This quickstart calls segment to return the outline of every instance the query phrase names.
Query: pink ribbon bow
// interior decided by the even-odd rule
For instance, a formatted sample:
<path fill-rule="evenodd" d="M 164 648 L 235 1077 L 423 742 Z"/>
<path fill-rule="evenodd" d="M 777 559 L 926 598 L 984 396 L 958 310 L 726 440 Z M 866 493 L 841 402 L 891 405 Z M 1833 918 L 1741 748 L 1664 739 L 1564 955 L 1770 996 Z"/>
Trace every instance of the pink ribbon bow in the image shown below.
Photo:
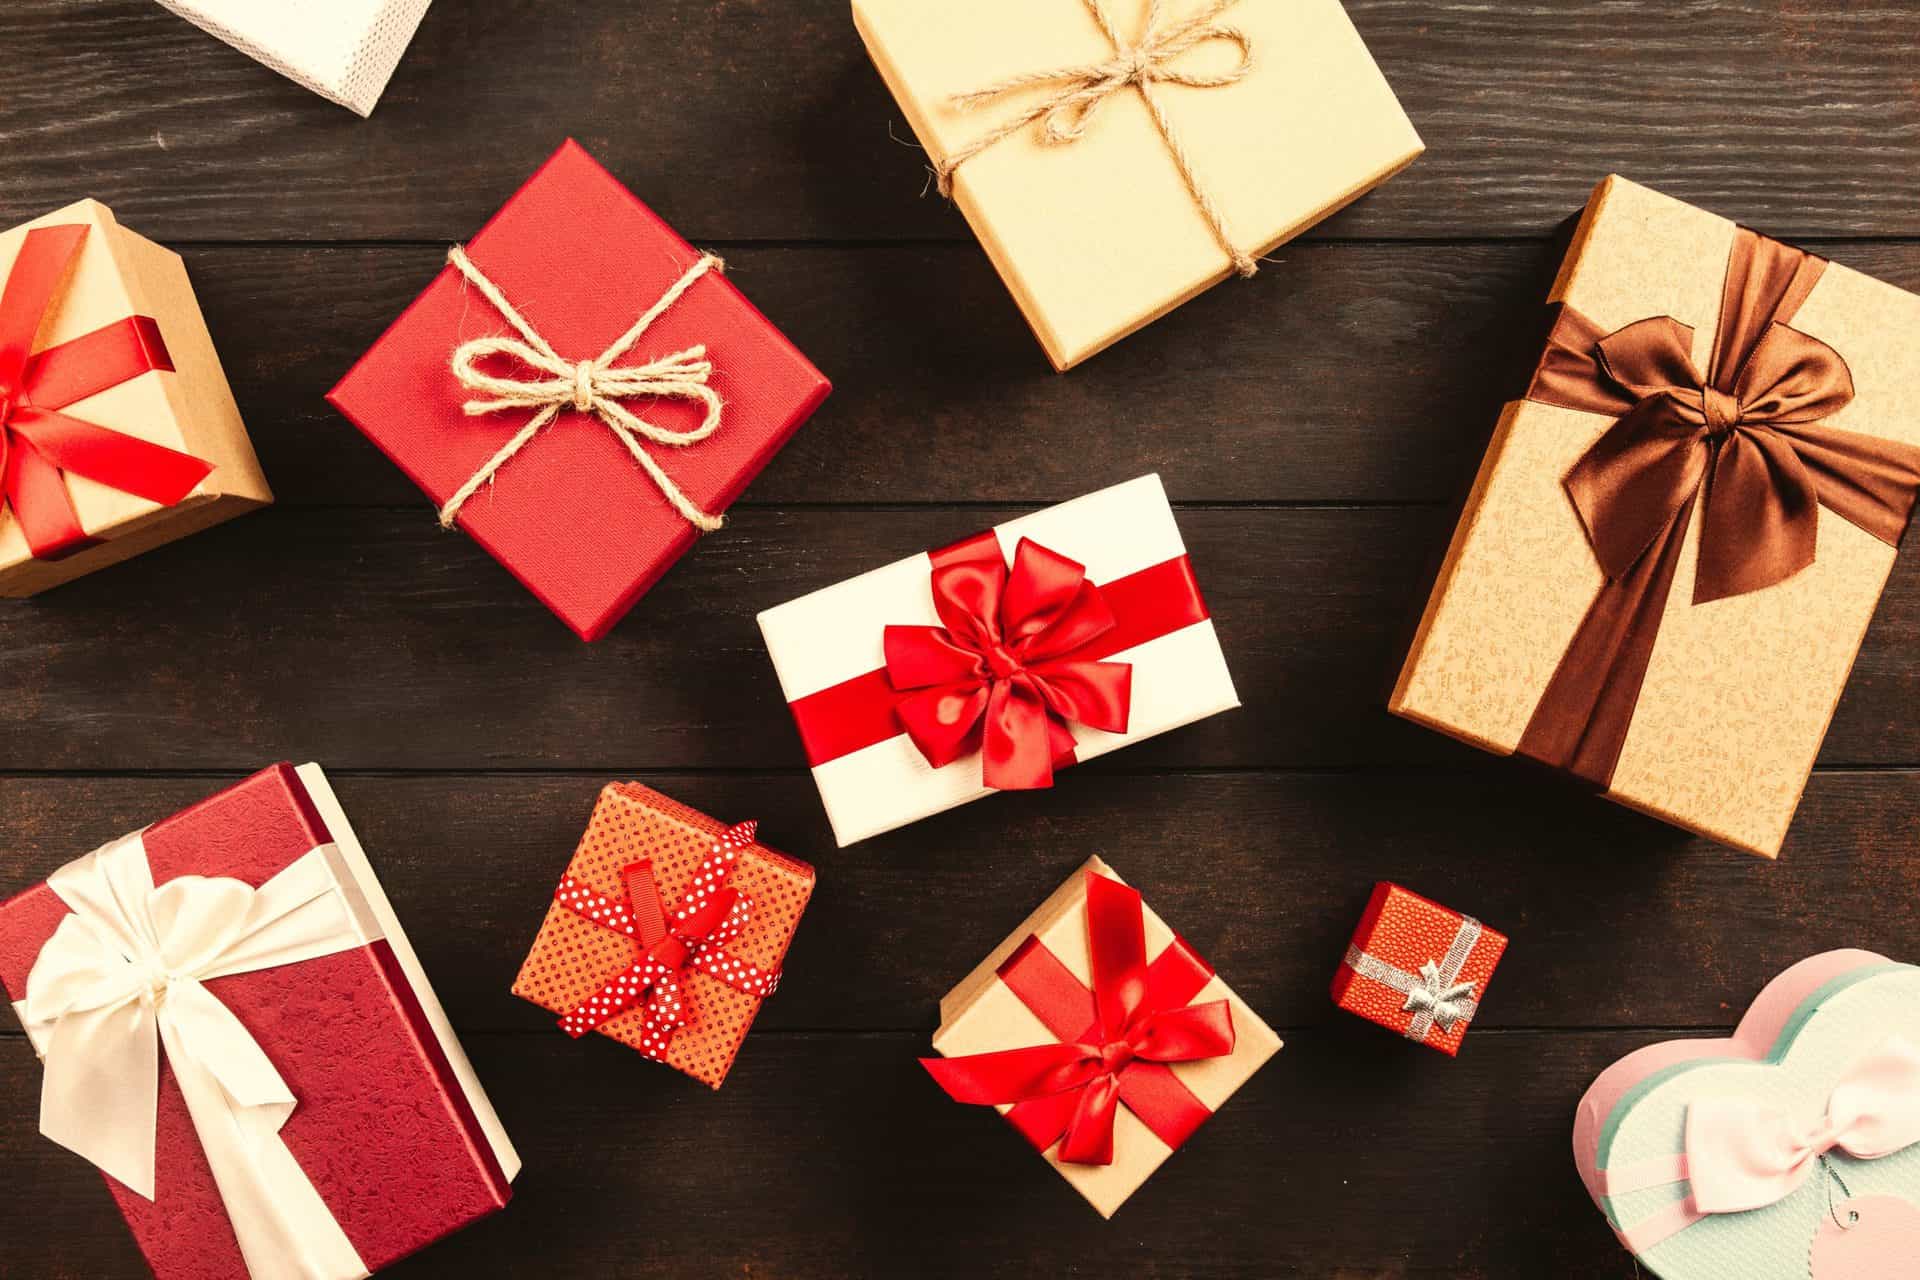
<path fill-rule="evenodd" d="M 1694 1209 L 1704 1214 L 1739 1213 L 1775 1204 L 1800 1188 L 1826 1153 L 1838 1149 L 1858 1159 L 1883 1159 L 1920 1141 L 1920 1048 L 1897 1036 L 1855 1064 L 1841 1078 L 1830 1095 L 1824 1116 L 1808 1120 L 1764 1103 L 1744 1099 L 1710 1098 L 1695 1102 L 1688 1109 L 1685 1138 L 1688 1174 Z"/>

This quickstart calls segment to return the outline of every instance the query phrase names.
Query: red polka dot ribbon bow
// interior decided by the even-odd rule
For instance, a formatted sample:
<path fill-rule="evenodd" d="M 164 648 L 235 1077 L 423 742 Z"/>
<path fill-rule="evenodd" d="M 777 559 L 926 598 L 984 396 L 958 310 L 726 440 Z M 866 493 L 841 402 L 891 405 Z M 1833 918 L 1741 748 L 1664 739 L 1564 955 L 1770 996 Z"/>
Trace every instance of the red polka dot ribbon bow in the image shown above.
<path fill-rule="evenodd" d="M 723 832 L 693 875 L 677 909 L 667 915 L 650 860 L 633 863 L 624 869 L 626 902 L 614 901 L 569 874 L 555 893 L 557 903 L 602 927 L 635 939 L 636 960 L 560 1021 L 561 1029 L 574 1038 L 585 1036 L 627 1009 L 644 1004 L 648 1012 L 638 1049 L 646 1056 L 663 1061 L 675 1032 L 688 1022 L 685 974 L 701 972 L 744 994 L 765 1000 L 775 992 L 779 975 L 729 955 L 723 948 L 743 932 L 751 918 L 752 901 L 727 885 L 739 851 L 753 846 L 758 823 L 747 821 Z"/>
<path fill-rule="evenodd" d="M 922 1064 L 949 1095 L 962 1103 L 1012 1106 L 1006 1117 L 1043 1153 L 1059 1141 L 1061 1161 L 1098 1165 L 1113 1163 L 1115 1114 L 1122 1103 L 1170 1147 L 1177 1148 L 1212 1113 L 1165 1064 L 1221 1057 L 1234 1051 L 1235 1035 L 1227 1000 L 1189 1004 L 1212 977 L 1213 969 L 1178 937 L 1151 964 L 1147 963 L 1142 901 L 1138 891 L 1090 871 L 1087 900 L 1092 986 L 1090 991 L 1035 937 L 1030 937 L 1001 967 L 997 975 L 1061 1042 L 953 1058 L 922 1059 Z"/>
<path fill-rule="evenodd" d="M 1011 574 L 1000 556 L 937 565 L 931 575 L 935 609 L 944 626 L 888 625 L 883 636 L 887 676 L 898 697 L 894 708 L 901 724 L 930 765 L 938 769 L 976 750 L 982 751 L 984 785 L 998 790 L 1051 787 L 1055 766 L 1073 757 L 1074 743 L 1069 721 L 1117 734 L 1127 731 L 1132 671 L 1130 664 L 1077 659 L 1072 655 L 1115 628 L 1114 613 L 1082 565 L 1024 538 L 1018 545 Z"/>
<path fill-rule="evenodd" d="M 32 345 L 71 272 L 90 228 L 84 225 L 56 225 L 29 231 L 0 291 L 0 502 L 19 524 L 33 557 L 49 559 L 90 545 L 65 483 L 68 472 L 164 506 L 179 503 L 212 471 L 211 465 L 197 458 L 57 411 L 150 371 L 174 368 L 155 322 L 137 315 L 34 355 Z"/>

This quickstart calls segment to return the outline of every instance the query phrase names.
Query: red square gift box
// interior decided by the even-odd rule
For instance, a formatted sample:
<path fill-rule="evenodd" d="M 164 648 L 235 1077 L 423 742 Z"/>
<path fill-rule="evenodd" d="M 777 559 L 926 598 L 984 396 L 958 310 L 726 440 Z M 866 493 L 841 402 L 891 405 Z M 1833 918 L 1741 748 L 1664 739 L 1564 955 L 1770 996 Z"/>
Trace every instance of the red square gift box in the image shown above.
<path fill-rule="evenodd" d="M 411 477 L 438 505 L 442 523 L 466 531 L 584 639 L 599 639 L 705 533 L 825 398 L 831 384 L 722 274 L 723 263 L 693 248 L 571 140 L 498 212 L 334 388 L 328 399 Z"/>
<path fill-rule="evenodd" d="M 357 1280 L 506 1205 L 519 1162 L 320 767 L 279 765 L 74 862 L 0 907 L 0 976 L 45 1067 L 41 1132 L 96 1163 L 157 1277 L 206 1280 L 273 1275 L 315 1280 Z"/>
<path fill-rule="evenodd" d="M 932 1041 L 941 1058 L 921 1060 L 940 1086 L 957 1101 L 992 1106 L 1105 1218 L 1111 1215 L 1282 1046 L 1281 1040 L 1184 939 L 1175 934 L 1103 860 L 1093 856 L 940 1002 L 941 1024 Z"/>
<path fill-rule="evenodd" d="M 757 842 L 755 822 L 728 826 L 644 786 L 630 783 L 605 786 L 512 990 L 515 995 L 562 1015 L 560 1028 L 576 1039 L 596 1031 L 717 1089 L 723 1083 L 764 1000 L 775 993 L 786 953 L 814 888 L 813 868 Z"/>
<path fill-rule="evenodd" d="M 1508 944 L 1508 937 L 1484 924 L 1386 881 L 1376 886 L 1331 988 L 1337 1006 L 1452 1056 L 1456 1056 L 1488 983 Z"/>

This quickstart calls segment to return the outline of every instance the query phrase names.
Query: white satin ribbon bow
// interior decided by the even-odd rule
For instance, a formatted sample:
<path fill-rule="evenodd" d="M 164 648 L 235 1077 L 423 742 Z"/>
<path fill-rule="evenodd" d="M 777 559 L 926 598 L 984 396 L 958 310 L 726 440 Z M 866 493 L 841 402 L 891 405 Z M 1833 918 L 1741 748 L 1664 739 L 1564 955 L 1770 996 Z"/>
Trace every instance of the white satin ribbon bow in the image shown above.
<path fill-rule="evenodd" d="M 21 1011 L 30 1036 L 45 1060 L 41 1131 L 151 1201 L 154 1197 L 160 1045 L 164 1046 L 254 1280 L 361 1280 L 369 1271 L 278 1134 L 298 1102 L 249 1030 L 202 983 L 216 978 L 294 964 L 365 945 L 381 935 L 332 844 L 314 849 L 257 889 L 236 879 L 182 876 L 156 888 L 142 838 L 135 833 L 55 871 L 47 884 L 70 908 L 32 967 Z"/>
<path fill-rule="evenodd" d="M 1686 1121 L 1686 1165 L 1694 1209 L 1706 1215 L 1741 1212 L 1773 1205 L 1801 1187 L 1826 1153 L 1838 1149 L 1858 1159 L 1880 1159 L 1920 1142 L 1920 1048 L 1896 1036 L 1848 1069 L 1829 1096 L 1824 1116 L 1808 1119 L 1760 1102 L 1736 1098 L 1706 1098 L 1689 1105 Z"/>

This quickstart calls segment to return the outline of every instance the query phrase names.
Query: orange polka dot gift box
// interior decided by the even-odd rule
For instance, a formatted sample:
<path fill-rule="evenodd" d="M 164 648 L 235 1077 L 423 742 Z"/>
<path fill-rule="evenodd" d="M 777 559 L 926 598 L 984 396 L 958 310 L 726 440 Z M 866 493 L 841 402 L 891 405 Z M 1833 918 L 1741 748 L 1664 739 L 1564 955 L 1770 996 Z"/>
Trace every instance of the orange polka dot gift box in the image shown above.
<path fill-rule="evenodd" d="M 717 1089 L 722 1085 L 762 1004 L 779 984 L 781 965 L 814 889 L 813 867 L 757 843 L 754 822 L 728 826 L 635 782 L 605 786 L 512 990 L 518 996 L 561 1015 L 559 1029 L 578 1039 L 596 1031 Z"/>
<path fill-rule="evenodd" d="M 1383 881 L 1376 886 L 1331 988 L 1337 1006 L 1450 1056 L 1457 1055 L 1488 982 L 1508 946 L 1508 937 L 1489 926 L 1394 884 Z"/>

